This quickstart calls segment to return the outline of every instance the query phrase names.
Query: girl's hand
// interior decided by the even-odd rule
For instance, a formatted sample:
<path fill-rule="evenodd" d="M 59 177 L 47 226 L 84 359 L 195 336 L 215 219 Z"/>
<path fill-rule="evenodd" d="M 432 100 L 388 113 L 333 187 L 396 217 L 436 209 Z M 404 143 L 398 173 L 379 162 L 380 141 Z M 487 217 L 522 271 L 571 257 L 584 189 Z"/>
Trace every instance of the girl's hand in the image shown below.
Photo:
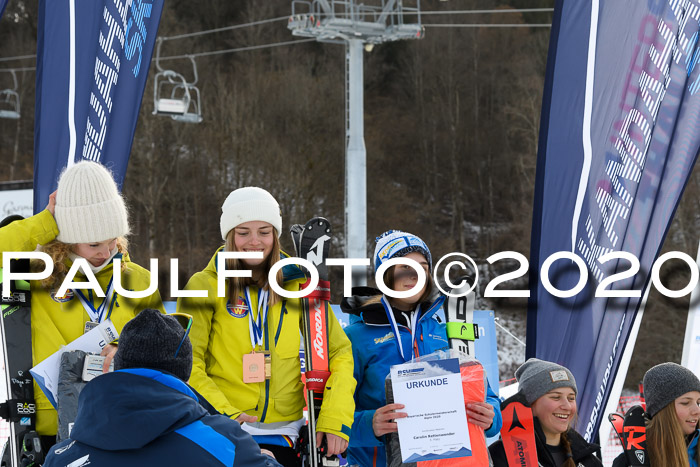
<path fill-rule="evenodd" d="M 235 420 L 239 422 L 239 424 L 246 423 L 252 423 L 257 421 L 258 417 L 256 416 L 251 416 L 243 412 L 235 419 Z"/>
<path fill-rule="evenodd" d="M 49 195 L 49 200 L 48 204 L 46 208 L 54 217 L 55 215 L 56 195 L 57 191 L 55 191 Z"/>
<path fill-rule="evenodd" d="M 495 413 L 493 406 L 485 402 L 471 402 L 466 405 L 468 420 L 469 422 L 478 426 L 486 430 L 491 427 Z"/>
<path fill-rule="evenodd" d="M 103 373 L 108 373 L 110 365 L 118 349 L 118 346 L 114 344 L 107 344 L 102 350 L 100 355 L 106 357 L 103 363 L 102 369 Z"/>
<path fill-rule="evenodd" d="M 402 404 L 388 404 L 376 410 L 372 420 L 372 425 L 375 436 L 378 437 L 388 433 L 397 432 L 398 428 L 395 420 L 401 418 L 407 417 L 407 413 L 403 412 L 397 412 L 396 410 L 402 409 L 406 406 Z"/>
<path fill-rule="evenodd" d="M 334 434 L 319 431 L 316 434 L 317 446 L 321 446 L 324 436 L 326 437 L 327 445 L 327 450 L 325 454 L 326 457 L 343 453 L 347 449 L 348 441 Z"/>

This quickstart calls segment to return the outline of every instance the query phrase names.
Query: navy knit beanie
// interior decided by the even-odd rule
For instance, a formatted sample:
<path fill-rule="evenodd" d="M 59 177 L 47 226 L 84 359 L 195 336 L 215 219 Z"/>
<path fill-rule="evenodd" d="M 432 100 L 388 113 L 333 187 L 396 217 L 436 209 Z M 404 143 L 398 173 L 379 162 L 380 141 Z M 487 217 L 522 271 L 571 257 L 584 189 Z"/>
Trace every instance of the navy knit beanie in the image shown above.
<path fill-rule="evenodd" d="M 186 331 L 174 317 L 166 315 L 155 309 L 145 309 L 125 325 L 119 337 L 118 349 L 114 358 L 115 370 L 130 368 L 146 368 L 164 371 L 171 373 L 185 382 L 189 380 L 192 367 L 192 347 L 188 336 L 182 341 Z"/>

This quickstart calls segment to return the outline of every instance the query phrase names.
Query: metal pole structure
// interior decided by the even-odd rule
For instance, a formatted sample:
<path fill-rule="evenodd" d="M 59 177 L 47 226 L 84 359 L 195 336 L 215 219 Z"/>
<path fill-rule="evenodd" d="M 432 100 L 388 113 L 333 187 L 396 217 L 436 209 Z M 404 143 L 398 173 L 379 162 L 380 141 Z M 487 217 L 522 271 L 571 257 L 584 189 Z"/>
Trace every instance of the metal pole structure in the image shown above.
<path fill-rule="evenodd" d="M 364 139 L 363 104 L 363 48 L 365 44 L 370 46 L 398 40 L 419 39 L 424 36 L 424 29 L 420 22 L 420 0 L 373 0 L 369 5 L 364 2 L 358 3 L 354 0 L 292 0 L 292 13 L 287 26 L 296 37 L 312 37 L 321 42 L 344 43 L 346 47 L 346 163 L 345 186 L 345 216 L 346 256 L 350 258 L 367 258 L 367 216 L 366 151 Z M 359 286 L 367 284 L 367 270 L 354 267 L 352 275 L 352 285 Z M 406 13 L 410 18 L 403 18 Z"/>
<path fill-rule="evenodd" d="M 366 246 L 367 228 L 366 151 L 364 138 L 363 103 L 363 41 L 359 39 L 348 39 L 346 43 L 346 166 L 345 189 L 345 230 L 347 242 L 347 249 L 346 254 L 348 258 L 365 258 L 367 254 Z M 353 268 L 352 281 L 353 286 L 363 286 L 367 284 L 367 273 L 366 269 Z"/>

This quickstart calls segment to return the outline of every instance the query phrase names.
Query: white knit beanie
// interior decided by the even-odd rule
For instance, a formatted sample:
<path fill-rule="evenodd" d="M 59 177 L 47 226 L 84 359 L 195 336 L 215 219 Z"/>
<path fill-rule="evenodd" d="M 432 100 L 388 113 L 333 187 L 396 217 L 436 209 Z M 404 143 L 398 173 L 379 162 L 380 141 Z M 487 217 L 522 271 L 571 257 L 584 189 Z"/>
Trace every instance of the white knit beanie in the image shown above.
<path fill-rule="evenodd" d="M 226 237 L 230 230 L 243 223 L 251 221 L 263 221 L 272 225 L 277 231 L 278 236 L 281 235 L 282 223 L 281 213 L 279 205 L 272 195 L 264 189 L 256 187 L 243 187 L 231 192 L 223 203 L 220 224 L 222 239 L 226 240 Z"/>
<path fill-rule="evenodd" d="M 59 179 L 56 197 L 55 217 L 59 232 L 57 240 L 66 243 L 88 243 L 109 240 L 128 234 L 129 228 L 125 203 L 118 191 L 117 186 L 110 172 L 100 164 L 89 161 L 80 161 L 64 171 Z"/>

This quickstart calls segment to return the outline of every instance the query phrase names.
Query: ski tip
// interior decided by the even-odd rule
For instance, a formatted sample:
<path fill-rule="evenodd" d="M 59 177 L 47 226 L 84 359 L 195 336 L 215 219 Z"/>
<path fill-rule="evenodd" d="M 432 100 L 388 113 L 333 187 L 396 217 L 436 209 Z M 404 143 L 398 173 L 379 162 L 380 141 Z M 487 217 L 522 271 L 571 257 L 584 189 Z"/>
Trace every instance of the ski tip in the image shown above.
<path fill-rule="evenodd" d="M 325 218 L 321 217 L 314 217 L 305 224 L 304 229 L 305 230 L 323 229 L 327 235 L 331 233 L 331 227 L 329 221 Z"/>

